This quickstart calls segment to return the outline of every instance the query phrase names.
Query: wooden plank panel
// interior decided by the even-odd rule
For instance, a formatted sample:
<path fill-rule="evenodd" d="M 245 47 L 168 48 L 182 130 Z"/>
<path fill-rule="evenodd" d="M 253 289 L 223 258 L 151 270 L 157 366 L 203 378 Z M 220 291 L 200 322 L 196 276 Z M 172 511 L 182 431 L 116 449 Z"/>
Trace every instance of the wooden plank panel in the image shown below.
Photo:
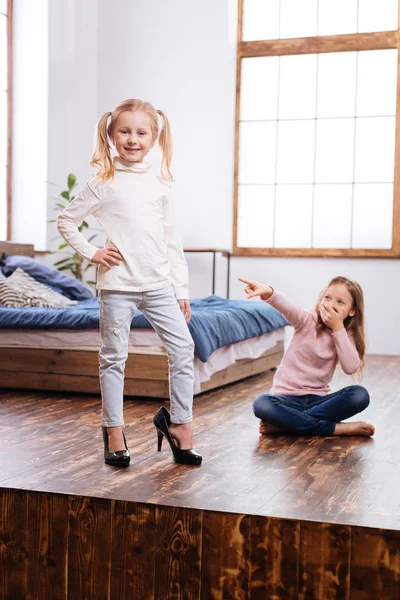
<path fill-rule="evenodd" d="M 251 518 L 251 559 L 250 596 L 251 600 L 268 600 L 272 598 L 277 600 L 298 598 L 299 570 L 300 521 L 268 518 L 260 516 Z"/>
<path fill-rule="evenodd" d="M 68 551 L 68 597 L 76 599 L 84 598 L 99 600 L 108 600 L 110 596 L 111 548 L 111 501 L 98 498 L 69 497 L 69 528 Z"/>
<path fill-rule="evenodd" d="M 350 534 L 351 528 L 347 526 L 308 522 L 301 522 L 300 561 L 300 570 L 299 574 L 300 582 L 298 600 L 320 600 L 324 598 L 350 600 Z"/>
<path fill-rule="evenodd" d="M 245 600 L 249 599 L 250 549 L 250 517 L 246 515 L 212 512 L 204 512 L 203 519 L 203 539 L 201 585 L 201 600 Z"/>
<path fill-rule="evenodd" d="M 27 494 L 25 491 L 9 489 L 0 489 L 0 504 L 1 508 L 0 517 L 0 598 L 7 600 L 12 600 L 25 598 L 27 585 L 27 565 L 28 561 L 27 550 L 27 535 L 28 525 L 27 502 Z"/>
<path fill-rule="evenodd" d="M 23 244 L 11 242 L 4 241 L 0 241 L 0 255 L 5 252 L 10 255 L 22 255 L 32 257 L 35 255 L 34 248 L 33 244 Z"/>
<path fill-rule="evenodd" d="M 0 347 L 0 371 L 30 372 L 56 374 L 63 374 L 93 376 L 98 376 L 99 366 L 97 349 L 94 351 L 75 349 Z M 135 379 L 143 379 L 164 380 L 168 379 L 168 362 L 166 354 L 149 352 L 148 354 L 129 354 L 127 359 L 125 372 L 126 376 Z"/>
<path fill-rule="evenodd" d="M 18 374 L 0 371 L 0 388 L 33 389 L 41 390 L 64 391 L 100 394 L 100 386 L 98 377 L 92 377 L 73 375 L 66 375 L 38 373 L 18 373 Z M 125 379 L 125 395 L 158 397 L 163 398 L 168 397 L 168 383 L 163 381 L 139 380 Z"/>
<path fill-rule="evenodd" d="M 111 588 L 110 598 L 120 600 L 136 598 L 143 600 L 153 600 L 155 596 L 155 506 L 138 503 L 116 501 L 112 519 L 112 548 L 111 571 Z"/>
<path fill-rule="evenodd" d="M 251 256 L 255 257 L 262 256 L 280 256 L 303 257 L 321 257 L 366 258 L 399 258 L 399 253 L 394 249 L 387 250 L 377 249 L 354 249 L 356 248 L 340 249 L 296 248 L 251 248 L 235 247 L 232 254 L 234 256 Z"/>
<path fill-rule="evenodd" d="M 393 31 L 325 36 L 291 39 L 282 39 L 263 41 L 253 41 L 241 42 L 238 46 L 239 57 L 273 56 L 293 54 L 306 54 L 340 52 L 347 52 L 363 50 L 373 50 L 397 48 L 399 43 L 399 31 Z"/>
<path fill-rule="evenodd" d="M 351 559 L 351 600 L 369 600 L 373 598 L 385 600 L 397 600 L 400 596 L 400 531 L 395 531 L 356 527 L 352 527 Z"/>
<path fill-rule="evenodd" d="M 197 510 L 162 506 L 156 506 L 156 545 L 155 568 L 156 577 L 155 582 L 155 598 L 166 600 L 198 600 L 200 595 L 201 552 L 202 544 L 202 512 Z"/>
<path fill-rule="evenodd" d="M 28 553 L 27 600 L 67 600 L 68 596 L 66 571 L 67 567 L 68 539 L 68 497 L 54 494 L 42 494 L 35 492 L 28 492 Z"/>

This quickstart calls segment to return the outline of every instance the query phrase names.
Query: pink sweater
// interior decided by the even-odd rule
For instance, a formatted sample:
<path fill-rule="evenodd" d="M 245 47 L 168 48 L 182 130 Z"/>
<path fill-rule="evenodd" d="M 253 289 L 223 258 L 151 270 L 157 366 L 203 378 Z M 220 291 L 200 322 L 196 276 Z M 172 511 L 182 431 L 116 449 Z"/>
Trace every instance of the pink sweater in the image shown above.
<path fill-rule="evenodd" d="M 318 331 L 316 327 L 316 313 L 296 306 L 277 290 L 272 295 L 267 302 L 283 314 L 295 330 L 293 338 L 286 351 L 274 378 L 270 395 L 305 395 L 309 394 L 324 395 L 329 393 L 329 384 L 333 376 L 338 360 L 345 374 L 353 374 L 360 368 L 360 359 L 353 340 L 344 328 L 335 333 L 329 330 Z"/>

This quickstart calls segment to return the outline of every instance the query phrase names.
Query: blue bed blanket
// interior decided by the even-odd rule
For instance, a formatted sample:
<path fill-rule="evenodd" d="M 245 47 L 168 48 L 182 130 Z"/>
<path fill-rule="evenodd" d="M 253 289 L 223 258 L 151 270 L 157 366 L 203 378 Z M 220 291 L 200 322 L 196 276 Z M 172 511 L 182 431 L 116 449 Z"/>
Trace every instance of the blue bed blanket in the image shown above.
<path fill-rule="evenodd" d="M 201 361 L 206 362 L 213 351 L 223 346 L 261 335 L 287 325 L 286 319 L 277 311 L 266 303 L 259 301 L 251 301 L 229 300 L 213 295 L 206 298 L 191 300 L 192 316 L 189 326 L 195 345 L 195 353 Z M 81 301 L 76 305 L 61 309 L 37 308 L 21 308 L 17 309 L 0 307 L 0 329 L 99 329 L 99 306 L 97 298 L 87 300 Z M 138 311 L 135 315 L 132 322 L 132 328 L 152 328 L 143 314 Z"/>

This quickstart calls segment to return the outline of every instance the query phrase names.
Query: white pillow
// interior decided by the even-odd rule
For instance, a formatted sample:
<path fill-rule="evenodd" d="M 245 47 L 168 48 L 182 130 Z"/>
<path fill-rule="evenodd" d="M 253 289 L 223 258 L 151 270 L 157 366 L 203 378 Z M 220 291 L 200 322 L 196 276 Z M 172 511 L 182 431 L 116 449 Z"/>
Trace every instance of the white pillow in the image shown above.
<path fill-rule="evenodd" d="M 19 267 L 9 277 L 4 279 L 0 278 L 0 304 L 10 308 L 28 307 L 61 308 L 77 304 L 77 301 L 70 300 L 57 292 L 38 282 Z"/>

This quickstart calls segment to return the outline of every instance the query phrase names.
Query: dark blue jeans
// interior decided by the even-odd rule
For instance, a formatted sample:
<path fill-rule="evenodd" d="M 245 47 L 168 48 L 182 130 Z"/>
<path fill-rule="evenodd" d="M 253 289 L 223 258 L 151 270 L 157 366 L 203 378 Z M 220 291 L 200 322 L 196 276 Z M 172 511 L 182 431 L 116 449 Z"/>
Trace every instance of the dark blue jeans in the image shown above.
<path fill-rule="evenodd" d="M 299 396 L 285 396 L 265 394 L 260 395 L 253 401 L 253 409 L 256 417 L 270 424 L 299 435 L 314 436 L 332 436 L 336 424 L 364 410 L 369 404 L 369 394 L 363 386 L 353 385 L 324 396 L 320 396 L 311 394 Z"/>

